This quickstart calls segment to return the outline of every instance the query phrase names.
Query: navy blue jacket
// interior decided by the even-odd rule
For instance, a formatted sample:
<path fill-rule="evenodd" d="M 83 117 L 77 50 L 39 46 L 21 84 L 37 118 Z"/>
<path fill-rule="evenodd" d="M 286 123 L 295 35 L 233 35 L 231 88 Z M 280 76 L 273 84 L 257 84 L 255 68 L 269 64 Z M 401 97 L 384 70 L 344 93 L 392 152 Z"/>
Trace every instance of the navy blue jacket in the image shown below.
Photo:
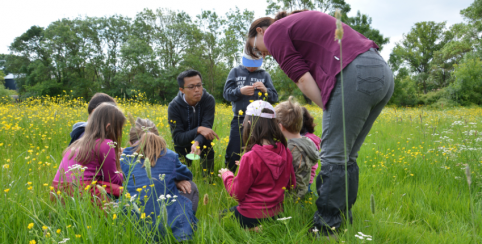
<path fill-rule="evenodd" d="M 247 107 L 250 103 L 250 100 L 266 100 L 267 102 L 274 103 L 278 101 L 278 95 L 270 76 L 265 70 L 260 68 L 253 72 L 249 72 L 244 66 L 240 65 L 231 70 L 227 78 L 224 88 L 223 96 L 226 100 L 231 102 L 234 116 L 238 116 L 238 111 L 241 110 L 245 112 Z M 259 97 L 259 90 L 255 90 L 254 95 L 248 96 L 241 94 L 240 89 L 245 86 L 250 86 L 259 81 L 263 83 L 267 89 L 268 96 L 266 97 L 263 92 Z M 243 115 L 239 117 L 245 117 Z"/>
<path fill-rule="evenodd" d="M 168 119 L 174 144 L 177 147 L 191 147 L 191 141 L 198 141 L 200 145 L 204 145 L 207 140 L 203 135 L 197 133 L 197 128 L 200 126 L 206 127 L 212 129 L 215 115 L 215 101 L 212 95 L 208 93 L 204 88 L 201 100 L 194 106 L 191 106 L 184 101 L 182 92 L 179 92 L 177 96 L 169 103 L 168 110 Z"/>
<path fill-rule="evenodd" d="M 165 233 L 160 215 L 162 210 L 160 202 L 157 201 L 160 195 L 170 194 L 172 196 L 177 195 L 176 202 L 166 207 L 168 218 L 167 224 L 171 227 L 173 234 L 178 241 L 187 240 L 191 239 L 194 231 L 193 226 L 198 222 L 192 210 L 192 202 L 188 199 L 180 195 L 174 181 L 188 180 L 192 180 L 192 174 L 188 168 L 179 161 L 178 155 L 167 148 L 166 154 L 158 159 L 155 166 L 151 168 L 152 182 L 149 181 L 145 168 L 142 167 L 144 163 L 144 159 L 141 160 L 141 164 L 130 165 L 130 162 L 136 162 L 136 158 L 121 157 L 121 167 L 125 177 L 124 186 L 131 196 L 137 195 L 144 209 L 146 217 L 150 215 L 153 221 L 152 226 L 156 226 L 161 234 Z M 127 155 L 131 155 L 135 152 L 135 148 L 131 147 L 124 149 L 123 153 Z M 165 174 L 164 182 L 160 180 L 160 174 Z M 140 193 L 136 190 L 140 188 L 143 190 Z M 147 188 L 142 189 L 143 185 Z M 151 187 L 153 183 L 155 187 Z"/>

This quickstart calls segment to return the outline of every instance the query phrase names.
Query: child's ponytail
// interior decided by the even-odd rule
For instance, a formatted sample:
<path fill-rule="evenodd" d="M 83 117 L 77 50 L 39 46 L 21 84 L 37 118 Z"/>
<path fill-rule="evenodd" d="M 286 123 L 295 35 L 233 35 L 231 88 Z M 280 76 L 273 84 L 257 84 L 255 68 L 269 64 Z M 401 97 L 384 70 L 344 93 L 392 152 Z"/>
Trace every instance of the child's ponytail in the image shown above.
<path fill-rule="evenodd" d="M 133 147 L 135 147 L 135 152 L 142 154 L 150 161 L 152 167 L 154 167 L 156 163 L 157 159 L 165 155 L 167 151 L 167 144 L 165 140 L 160 136 L 158 131 L 154 123 L 147 119 L 142 119 L 138 118 L 134 123 L 132 118 L 130 118 L 131 123 L 132 127 L 129 134 L 130 138 L 129 140 Z"/>

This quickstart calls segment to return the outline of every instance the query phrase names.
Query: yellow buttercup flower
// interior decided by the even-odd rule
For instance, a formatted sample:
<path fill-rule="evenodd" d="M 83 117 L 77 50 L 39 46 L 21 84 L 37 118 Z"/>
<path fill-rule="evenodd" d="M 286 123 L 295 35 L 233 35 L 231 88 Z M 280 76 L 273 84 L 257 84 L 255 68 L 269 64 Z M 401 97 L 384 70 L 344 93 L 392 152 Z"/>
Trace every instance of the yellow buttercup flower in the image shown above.
<path fill-rule="evenodd" d="M 140 217 L 142 219 L 144 219 L 146 216 L 145 212 L 144 214 L 143 212 Z"/>
<path fill-rule="evenodd" d="M 196 143 L 195 142 L 194 139 L 191 143 L 192 144 Z"/>
<path fill-rule="evenodd" d="M 61 229 L 57 229 L 56 233 L 59 234 L 61 233 Z"/>
<path fill-rule="evenodd" d="M 34 227 L 34 223 L 32 223 L 28 224 L 28 227 L 26 228 L 31 229 Z"/>
<path fill-rule="evenodd" d="M 46 226 L 42 226 L 43 231 L 44 230 L 47 230 L 49 228 Z"/>
<path fill-rule="evenodd" d="M 211 146 L 214 146 L 216 144 L 213 142 L 211 142 Z"/>
<path fill-rule="evenodd" d="M 250 103 L 254 102 L 254 100 L 249 100 Z"/>
<path fill-rule="evenodd" d="M 29 244 L 36 244 L 36 241 L 35 240 L 31 240 L 30 242 L 29 240 Z"/>
<path fill-rule="evenodd" d="M 242 110 L 240 110 L 239 109 L 238 114 L 242 116 L 244 114 Z"/>
<path fill-rule="evenodd" d="M 113 216 L 113 220 L 117 219 L 117 215 L 115 213 Z"/>
<path fill-rule="evenodd" d="M 206 149 L 206 145 L 205 146 L 204 144 L 203 149 Z"/>
<path fill-rule="evenodd" d="M 268 93 L 266 91 L 264 95 L 267 97 L 268 95 Z"/>
<path fill-rule="evenodd" d="M 258 96 L 262 96 L 262 93 L 260 92 L 258 92 Z"/>
<path fill-rule="evenodd" d="M 7 193 L 11 190 L 9 189 L 5 189 L 4 192 Z"/>

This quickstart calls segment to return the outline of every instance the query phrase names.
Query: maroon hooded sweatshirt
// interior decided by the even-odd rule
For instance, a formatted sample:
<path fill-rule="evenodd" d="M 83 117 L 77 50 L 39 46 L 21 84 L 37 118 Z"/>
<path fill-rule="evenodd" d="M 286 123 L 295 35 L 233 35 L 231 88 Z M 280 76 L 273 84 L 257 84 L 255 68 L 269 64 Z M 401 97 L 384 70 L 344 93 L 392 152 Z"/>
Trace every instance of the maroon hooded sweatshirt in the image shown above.
<path fill-rule="evenodd" d="M 275 22 L 267 28 L 264 37 L 264 42 L 269 52 L 278 63 L 283 71 L 287 74 L 289 78 L 296 82 L 306 73 L 310 72 L 317 84 L 321 92 L 322 102 L 325 110 L 336 81 L 335 77 L 340 71 L 340 46 L 334 39 L 336 27 L 336 19 L 330 15 L 317 11 L 305 11 L 290 15 Z M 344 34 L 342 40 L 343 56 L 343 69 L 359 55 L 367 51 L 371 48 L 378 48 L 374 41 L 370 40 L 347 25 L 343 24 Z"/>
<path fill-rule="evenodd" d="M 230 170 L 221 175 L 226 189 L 230 195 L 236 198 L 239 204 L 237 210 L 245 217 L 258 219 L 276 216 L 283 211 L 284 189 L 290 189 L 296 187 L 296 183 L 292 161 L 292 157 L 291 153 L 282 143 L 278 142 L 276 148 L 270 145 L 266 145 L 262 146 L 258 145 L 253 146 L 252 150 L 243 155 L 239 167 L 238 175 L 235 177 Z"/>

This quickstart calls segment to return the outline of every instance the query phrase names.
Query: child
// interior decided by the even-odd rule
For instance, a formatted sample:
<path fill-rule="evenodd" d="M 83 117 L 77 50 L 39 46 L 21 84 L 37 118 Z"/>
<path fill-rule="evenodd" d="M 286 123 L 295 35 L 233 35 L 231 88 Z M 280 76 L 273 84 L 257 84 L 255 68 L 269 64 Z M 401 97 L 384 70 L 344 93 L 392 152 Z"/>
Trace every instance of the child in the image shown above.
<path fill-rule="evenodd" d="M 162 210 L 161 203 L 157 199 L 162 199 L 161 195 L 167 198 L 163 200 L 166 204 L 167 215 L 167 223 L 171 228 L 175 238 L 179 241 L 191 239 L 193 234 L 193 226 L 197 221 L 195 214 L 198 203 L 198 193 L 197 186 L 191 181 L 193 177 L 189 169 L 179 161 L 178 155 L 171 150 L 167 149 L 166 142 L 160 135 L 154 123 L 150 120 L 137 118 L 136 122 L 132 117 L 131 121 L 132 127 L 129 135 L 130 137 L 129 142 L 131 147 L 125 148 L 121 165 L 123 172 L 125 172 L 127 182 L 126 189 L 131 196 L 137 196 L 144 207 L 144 212 L 146 217 L 150 216 L 152 220 L 152 226 L 157 226 L 160 236 L 165 233 L 163 225 L 158 216 L 162 215 Z M 149 178 L 144 165 L 146 159 L 149 159 L 152 180 Z M 138 159 L 126 156 L 131 155 L 136 156 L 143 153 L 144 157 L 140 159 L 141 163 L 135 163 Z"/>
<path fill-rule="evenodd" d="M 266 71 L 260 68 L 263 62 L 263 58 L 255 60 L 245 53 L 242 60 L 243 64 L 233 68 L 230 72 L 227 78 L 224 89 L 223 96 L 226 100 L 231 102 L 234 115 L 231 124 L 230 136 L 228 145 L 226 149 L 225 160 L 225 164 L 231 171 L 235 172 L 237 167 L 235 161 L 239 161 L 242 144 L 241 136 L 242 132 L 241 124 L 242 126 L 244 119 L 244 114 L 238 112 L 240 111 L 244 112 L 250 101 L 262 99 L 271 103 L 278 102 L 278 95 L 270 76 Z"/>
<path fill-rule="evenodd" d="M 119 159 L 120 151 L 119 147 L 121 142 L 122 133 L 122 129 L 125 122 L 125 118 L 123 114 L 115 105 L 107 103 L 103 103 L 97 107 L 88 120 L 84 135 L 65 150 L 59 168 L 53 181 L 53 185 L 56 190 L 72 190 L 73 186 L 79 187 L 81 190 L 90 189 L 91 193 L 99 197 L 104 200 L 104 196 L 95 185 L 106 185 L 105 189 L 107 193 L 118 197 L 120 193 L 119 188 L 122 184 L 123 180 L 123 175 L 121 172 Z"/>
<path fill-rule="evenodd" d="M 314 123 L 314 119 L 309 112 L 305 107 L 302 107 L 303 111 L 303 126 L 300 132 L 301 135 L 306 137 L 310 139 L 314 142 L 318 152 L 319 152 L 320 149 L 321 139 L 317 136 L 312 133 L 314 133 L 316 124 Z M 316 171 L 318 167 L 318 163 L 316 163 L 311 169 L 311 177 L 309 183 L 308 189 L 308 193 L 312 192 L 311 190 L 311 186 L 313 182 L 313 180 L 316 175 Z M 317 195 L 316 192 L 315 195 Z"/>
<path fill-rule="evenodd" d="M 284 189 L 289 189 L 296 186 L 291 154 L 286 147 L 286 141 L 276 123 L 276 114 L 272 105 L 264 101 L 259 100 L 253 102 L 247 106 L 244 124 L 243 139 L 246 143 L 246 149 L 247 153 L 244 154 L 239 165 L 238 175 L 235 178 L 233 172 L 227 169 L 223 169 L 219 170 L 219 175 L 223 180 L 226 189 L 231 196 L 235 197 L 239 205 L 229 209 L 238 220 L 243 228 L 256 228 L 262 220 L 272 219 L 283 211 Z"/>
<path fill-rule="evenodd" d="M 106 102 L 116 105 L 116 103 L 114 99 L 110 96 L 104 93 L 96 93 L 91 99 L 89 102 L 88 107 L 88 111 L 89 117 L 90 117 L 92 113 L 101 103 Z M 79 122 L 75 124 L 74 124 L 73 128 L 71 134 L 70 132 L 71 140 L 69 146 L 83 135 L 87 124 L 86 122 Z"/>
<path fill-rule="evenodd" d="M 318 161 L 319 156 L 318 155 L 316 145 L 308 138 L 300 135 L 303 124 L 303 112 L 302 108 L 298 103 L 293 101 L 293 97 L 291 95 L 288 100 L 277 105 L 275 108 L 278 118 L 279 126 L 281 131 L 288 141 L 288 147 L 292 154 L 293 158 L 293 164 L 295 171 L 297 186 L 295 190 L 297 198 L 303 198 L 307 192 L 311 174 L 310 175 L 311 169 Z"/>

